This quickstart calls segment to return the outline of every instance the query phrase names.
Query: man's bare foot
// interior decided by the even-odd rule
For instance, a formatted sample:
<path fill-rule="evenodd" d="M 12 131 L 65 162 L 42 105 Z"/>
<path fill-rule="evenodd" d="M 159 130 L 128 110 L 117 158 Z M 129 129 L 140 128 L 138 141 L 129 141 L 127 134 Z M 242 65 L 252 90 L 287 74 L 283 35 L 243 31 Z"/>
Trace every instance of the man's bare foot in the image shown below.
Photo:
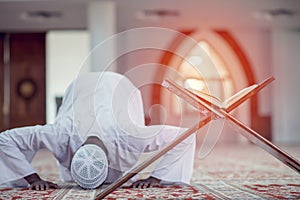
<path fill-rule="evenodd" d="M 137 181 L 132 184 L 132 187 L 135 188 L 141 188 L 141 189 L 154 187 L 159 185 L 161 180 L 150 176 L 150 177 L 146 179 L 142 179 Z"/>

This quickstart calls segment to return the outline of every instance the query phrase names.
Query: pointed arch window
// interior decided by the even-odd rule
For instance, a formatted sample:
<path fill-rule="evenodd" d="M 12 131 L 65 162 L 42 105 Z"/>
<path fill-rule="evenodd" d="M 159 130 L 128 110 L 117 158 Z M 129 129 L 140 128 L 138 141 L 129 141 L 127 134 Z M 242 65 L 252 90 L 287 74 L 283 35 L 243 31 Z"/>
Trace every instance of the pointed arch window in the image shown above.
<path fill-rule="evenodd" d="M 228 67 L 219 52 L 214 49 L 207 41 L 201 40 L 198 44 L 207 55 L 206 57 L 201 57 L 201 53 L 203 56 L 203 52 L 199 52 L 200 48 L 196 47 L 192 48 L 190 51 L 182 61 L 178 67 L 178 71 L 182 76 L 184 78 L 183 83 L 184 87 L 193 89 L 210 94 L 222 100 L 222 101 L 231 96 L 234 90 L 233 86 L 233 82 L 229 72 Z M 173 97 L 172 102 L 173 111 L 176 113 L 180 113 L 181 112 L 177 102 L 176 97 Z M 188 112 L 194 109 L 184 103 L 183 106 L 183 111 Z M 208 55 L 209 60 L 210 61 L 206 60 Z M 205 78 L 203 75 L 200 74 L 205 74 Z"/>

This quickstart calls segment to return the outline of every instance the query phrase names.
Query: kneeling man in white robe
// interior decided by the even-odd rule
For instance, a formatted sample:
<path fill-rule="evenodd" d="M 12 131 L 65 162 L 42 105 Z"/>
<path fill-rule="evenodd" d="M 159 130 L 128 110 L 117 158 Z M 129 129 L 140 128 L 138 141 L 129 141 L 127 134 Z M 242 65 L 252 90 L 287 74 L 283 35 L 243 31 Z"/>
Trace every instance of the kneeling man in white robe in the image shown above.
<path fill-rule="evenodd" d="M 74 181 L 82 187 L 90 189 L 98 187 L 103 183 L 107 184 L 112 183 L 135 167 L 141 160 L 165 147 L 187 129 L 183 128 L 165 125 L 156 125 L 146 126 L 144 120 L 144 113 L 141 92 L 124 76 L 111 72 L 95 72 L 78 76 L 67 89 L 57 116 L 53 124 L 39 125 L 13 129 L 5 131 L 0 134 L 0 187 L 29 187 L 36 190 L 44 190 L 50 188 L 58 188 L 57 184 L 41 179 L 30 163 L 37 152 L 42 149 L 47 149 L 52 152 L 58 162 L 60 171 L 60 177 L 62 181 Z M 189 184 L 193 171 L 195 144 L 195 133 L 164 155 L 148 172 L 148 177 L 135 176 L 130 183 L 133 187 L 146 188 L 165 182 Z"/>

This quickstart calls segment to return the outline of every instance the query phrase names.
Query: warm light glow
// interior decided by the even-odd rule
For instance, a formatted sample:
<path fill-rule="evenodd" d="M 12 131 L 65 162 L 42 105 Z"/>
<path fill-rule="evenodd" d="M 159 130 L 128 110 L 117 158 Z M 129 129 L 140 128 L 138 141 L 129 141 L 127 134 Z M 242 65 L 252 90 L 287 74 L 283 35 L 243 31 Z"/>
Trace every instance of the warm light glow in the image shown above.
<path fill-rule="evenodd" d="M 203 81 L 198 79 L 186 79 L 184 83 L 184 87 L 186 88 L 200 91 L 204 89 L 205 87 L 205 85 Z"/>
<path fill-rule="evenodd" d="M 180 66 L 180 70 L 179 68 L 180 74 L 181 74 L 186 78 L 193 78 L 197 79 L 197 78 L 201 77 L 201 75 L 199 71 L 195 66 L 188 62 L 185 61 L 184 60 Z"/>
<path fill-rule="evenodd" d="M 203 60 L 201 56 L 191 56 L 187 58 L 187 59 L 191 64 L 195 66 L 199 65 L 203 63 Z"/>

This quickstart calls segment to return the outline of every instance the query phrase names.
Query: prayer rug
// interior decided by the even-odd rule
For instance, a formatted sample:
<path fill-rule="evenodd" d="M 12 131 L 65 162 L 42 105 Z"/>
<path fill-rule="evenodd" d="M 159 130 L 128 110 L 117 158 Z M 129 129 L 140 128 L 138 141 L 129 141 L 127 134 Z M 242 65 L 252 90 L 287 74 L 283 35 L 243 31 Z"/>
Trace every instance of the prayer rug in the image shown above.
<path fill-rule="evenodd" d="M 120 188 L 109 195 L 105 198 L 110 200 L 119 199 L 300 199 L 300 175 L 295 172 L 256 146 L 248 143 L 245 144 L 217 145 L 212 150 L 205 158 L 196 158 L 194 174 L 192 179 L 191 186 L 181 185 L 163 186 L 147 189 L 136 189 L 125 187 Z M 59 177 L 55 159 L 49 151 L 43 150 L 37 154 L 32 163 L 39 173 L 42 178 L 58 183 L 61 188 L 56 190 L 38 191 L 30 190 L 26 188 L 0 188 L 0 200 L 13 199 L 43 199 L 47 200 L 68 199 L 93 199 L 101 190 L 101 188 L 96 190 L 84 190 L 72 183 L 63 183 L 59 182 Z M 300 158 L 300 146 L 284 146 L 282 148 L 298 159 Z"/>

